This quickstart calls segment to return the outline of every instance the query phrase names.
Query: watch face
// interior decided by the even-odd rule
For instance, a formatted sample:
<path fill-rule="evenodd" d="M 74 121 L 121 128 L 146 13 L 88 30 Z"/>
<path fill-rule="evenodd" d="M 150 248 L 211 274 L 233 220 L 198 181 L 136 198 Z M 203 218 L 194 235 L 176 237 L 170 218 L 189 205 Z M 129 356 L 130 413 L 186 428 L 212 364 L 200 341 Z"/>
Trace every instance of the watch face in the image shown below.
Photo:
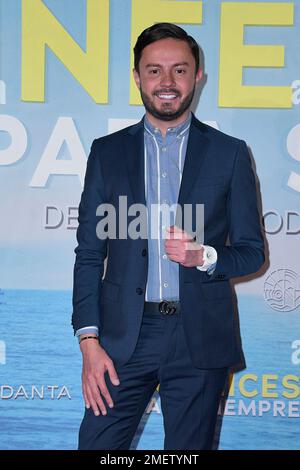
<path fill-rule="evenodd" d="M 217 254 L 214 248 L 210 247 L 205 247 L 204 252 L 204 258 L 207 262 L 212 263 L 213 263 L 217 261 Z"/>

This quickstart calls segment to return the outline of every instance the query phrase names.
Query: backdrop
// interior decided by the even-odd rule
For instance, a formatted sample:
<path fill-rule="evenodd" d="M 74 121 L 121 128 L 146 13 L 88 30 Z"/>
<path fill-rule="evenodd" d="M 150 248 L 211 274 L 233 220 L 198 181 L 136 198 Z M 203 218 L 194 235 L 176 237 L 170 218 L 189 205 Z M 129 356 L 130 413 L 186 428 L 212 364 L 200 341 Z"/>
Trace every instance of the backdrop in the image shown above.
<path fill-rule="evenodd" d="M 140 31 L 154 22 L 169 21 L 181 25 L 196 38 L 204 51 L 206 82 L 195 110 L 196 116 L 225 132 L 246 140 L 252 152 L 259 184 L 269 260 L 258 276 L 245 282 L 236 282 L 243 343 L 248 367 L 234 375 L 228 399 L 222 404 L 223 422 L 219 449 L 299 449 L 300 293 L 299 243 L 300 225 L 300 56 L 299 51 L 300 1 L 262 1 L 80 0 L 0 0 L 0 224 L 0 403 L 1 449 L 74 449 L 77 445 L 77 435 L 84 408 L 81 392 L 81 355 L 71 328 L 71 296 L 77 214 L 87 158 L 92 140 L 142 118 L 143 110 L 131 78 L 133 44 Z M 163 449 L 163 427 L 159 396 L 154 396 L 147 409 L 133 444 L 137 449 Z"/>

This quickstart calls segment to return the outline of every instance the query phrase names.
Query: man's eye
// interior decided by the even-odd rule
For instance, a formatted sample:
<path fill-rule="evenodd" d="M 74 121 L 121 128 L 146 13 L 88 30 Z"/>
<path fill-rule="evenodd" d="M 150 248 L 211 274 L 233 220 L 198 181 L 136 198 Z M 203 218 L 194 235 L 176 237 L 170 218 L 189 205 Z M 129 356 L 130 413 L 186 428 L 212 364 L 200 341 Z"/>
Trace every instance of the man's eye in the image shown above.
<path fill-rule="evenodd" d="M 159 70 L 157 69 L 151 69 L 150 72 L 150 74 L 154 74 L 155 75 L 159 73 Z"/>
<path fill-rule="evenodd" d="M 185 70 L 183 69 L 176 69 L 176 73 L 179 74 L 184 74 L 185 72 Z"/>

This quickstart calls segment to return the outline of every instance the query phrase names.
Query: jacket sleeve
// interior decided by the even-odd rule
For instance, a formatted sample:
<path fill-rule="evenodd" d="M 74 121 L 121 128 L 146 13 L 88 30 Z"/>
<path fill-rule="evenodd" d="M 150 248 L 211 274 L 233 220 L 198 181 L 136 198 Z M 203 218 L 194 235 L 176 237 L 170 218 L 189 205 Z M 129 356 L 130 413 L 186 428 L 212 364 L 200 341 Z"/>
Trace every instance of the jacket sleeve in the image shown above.
<path fill-rule="evenodd" d="M 224 280 L 249 274 L 258 271 L 264 262 L 264 241 L 262 235 L 260 219 L 257 204 L 257 197 L 254 173 L 251 167 L 251 162 L 249 152 L 246 144 L 243 140 L 239 142 L 231 180 L 231 184 L 227 202 L 227 216 L 229 228 L 229 236 L 230 246 L 213 246 L 217 250 L 218 258 L 215 270 L 210 277 L 210 281 L 215 280 Z"/>
<path fill-rule="evenodd" d="M 73 299 L 73 305 L 72 324 L 75 332 L 80 328 L 92 325 L 100 327 L 100 312 L 99 307 L 101 291 L 101 282 L 104 270 L 104 263 L 107 253 L 107 239 L 101 239 L 97 237 L 96 228 L 100 218 L 96 216 L 96 211 L 98 206 L 106 201 L 104 190 L 104 185 L 98 149 L 99 145 L 94 141 L 92 145 L 91 151 L 88 159 L 83 191 L 79 207 L 77 238 L 78 245 L 75 249 L 76 256 L 74 268 Z"/>

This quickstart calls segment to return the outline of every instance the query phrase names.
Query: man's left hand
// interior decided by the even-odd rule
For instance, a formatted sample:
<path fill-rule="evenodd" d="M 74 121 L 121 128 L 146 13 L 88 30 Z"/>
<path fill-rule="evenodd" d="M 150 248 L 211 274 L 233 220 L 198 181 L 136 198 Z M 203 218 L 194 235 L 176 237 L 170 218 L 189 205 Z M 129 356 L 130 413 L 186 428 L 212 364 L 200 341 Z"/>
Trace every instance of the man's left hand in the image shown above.
<path fill-rule="evenodd" d="M 167 227 L 167 237 L 165 241 L 165 250 L 168 257 L 171 261 L 174 261 L 186 267 L 202 266 L 204 262 L 203 257 L 203 246 L 196 243 L 192 237 L 188 233 L 174 225 L 174 226 Z"/>

